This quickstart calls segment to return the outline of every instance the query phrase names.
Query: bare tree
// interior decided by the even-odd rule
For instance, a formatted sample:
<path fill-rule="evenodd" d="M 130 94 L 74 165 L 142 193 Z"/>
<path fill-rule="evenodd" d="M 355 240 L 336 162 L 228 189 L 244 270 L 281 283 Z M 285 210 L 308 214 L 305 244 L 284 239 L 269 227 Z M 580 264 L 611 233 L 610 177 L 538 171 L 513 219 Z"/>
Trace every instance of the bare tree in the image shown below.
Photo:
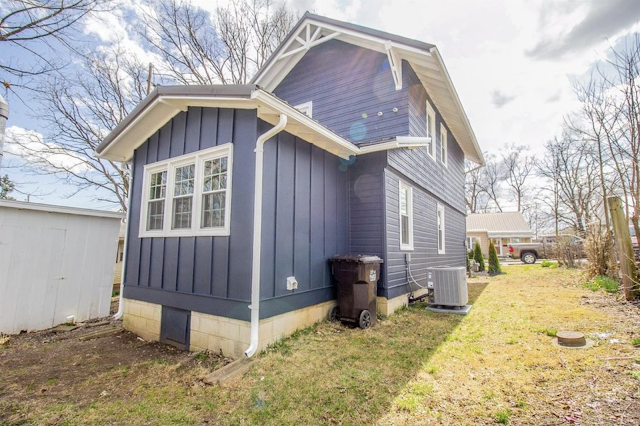
<path fill-rule="evenodd" d="M 629 42 L 620 49 L 611 49 L 612 58 L 609 62 L 614 70 L 612 77 L 602 71 L 601 75 L 613 90 L 617 90 L 617 95 L 620 100 L 618 110 L 621 117 L 618 137 L 609 141 L 609 147 L 626 199 L 626 215 L 632 221 L 636 236 L 640 242 L 640 99 L 640 34 L 636 33 Z"/>
<path fill-rule="evenodd" d="M 543 159 L 539 162 L 538 173 L 552 183 L 549 189 L 552 193 L 550 198 L 556 219 L 556 230 L 559 222 L 563 222 L 571 227 L 580 234 L 584 234 L 587 224 L 591 222 L 594 213 L 603 201 L 598 197 L 599 191 L 597 164 L 594 153 L 589 144 L 566 130 L 562 136 L 546 143 L 547 153 Z"/>
<path fill-rule="evenodd" d="M 48 43 L 53 40 L 66 43 L 71 30 L 77 25 L 80 20 L 93 11 L 106 10 L 109 6 L 108 0 L 7 0 L 0 9 L 0 49 L 4 52 L 0 57 L 0 78 L 6 88 L 15 83 L 12 78 L 19 79 L 23 77 L 38 75 L 61 68 L 50 55 L 44 54 L 33 43 Z M 16 58 L 18 54 L 33 58 L 27 64 L 19 62 Z M 6 52 L 15 52 L 15 56 Z"/>
<path fill-rule="evenodd" d="M 42 107 L 40 118 L 49 130 L 42 139 L 33 133 L 12 140 L 29 164 L 29 170 L 38 174 L 51 174 L 75 186 L 77 192 L 86 189 L 102 189 L 96 199 L 105 202 L 113 202 L 125 212 L 128 189 L 128 166 L 122 163 L 96 158 L 94 154 L 95 149 L 107 133 L 117 125 L 146 95 L 146 72 L 143 65 L 118 44 L 105 51 L 93 53 L 83 58 L 83 65 L 73 78 L 52 78 L 40 88 Z"/>
<path fill-rule="evenodd" d="M 517 212 L 524 212 L 524 203 L 529 191 L 527 184 L 529 179 L 533 174 L 536 165 L 536 161 L 533 155 L 528 154 L 528 149 L 524 146 L 520 146 L 512 145 L 506 154 L 501 154 L 502 158 L 502 163 L 505 175 L 505 180 L 511 194 L 515 197 L 517 205 Z"/>
<path fill-rule="evenodd" d="M 100 142 L 147 94 L 147 66 L 119 44 L 104 46 L 78 58 L 80 65 L 74 73 L 50 76 L 39 89 L 39 101 L 43 105 L 38 118 L 48 127 L 43 139 L 32 133 L 13 140 L 33 173 L 54 175 L 76 187 L 76 192 L 88 189 L 102 189 L 95 198 L 105 202 L 113 202 L 125 212 L 129 186 L 128 165 L 94 157 L 94 150 Z M 209 14 L 185 1 L 152 2 L 152 7 L 144 12 L 145 29 L 141 30 L 163 62 L 154 65 L 165 82 L 184 84 L 240 83 L 246 81 L 280 42 L 293 23 L 291 14 L 283 7 L 272 12 L 270 2 L 250 3 L 237 1 L 224 9 L 219 9 L 214 20 Z"/>
<path fill-rule="evenodd" d="M 291 29 L 297 18 L 284 4 L 274 9 L 273 4 L 270 0 L 234 0 L 226 7 L 219 7 L 213 16 L 206 11 L 194 6 L 187 0 L 170 0 L 164 1 L 150 0 L 142 11 L 144 26 L 140 33 L 162 59 L 159 72 L 181 84 L 246 83 L 263 64 Z"/>
<path fill-rule="evenodd" d="M 473 166 L 468 165 L 465 174 L 465 189 L 467 209 L 469 213 L 479 213 L 487 210 L 489 199 L 483 188 L 482 180 L 484 177 L 483 167 Z"/>
<path fill-rule="evenodd" d="M 497 160 L 496 156 L 492 154 L 487 154 L 485 157 L 485 165 L 482 171 L 482 175 L 479 182 L 480 188 L 494 205 L 499 212 L 503 211 L 501 205 L 502 183 L 504 174 L 501 162 Z"/>

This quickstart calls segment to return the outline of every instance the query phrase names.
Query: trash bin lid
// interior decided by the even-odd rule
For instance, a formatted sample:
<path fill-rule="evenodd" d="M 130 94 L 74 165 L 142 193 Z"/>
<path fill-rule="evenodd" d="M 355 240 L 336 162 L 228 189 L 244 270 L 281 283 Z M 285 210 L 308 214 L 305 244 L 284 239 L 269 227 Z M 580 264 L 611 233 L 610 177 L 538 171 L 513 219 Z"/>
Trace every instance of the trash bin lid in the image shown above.
<path fill-rule="evenodd" d="M 375 255 L 350 254 L 343 254 L 334 256 L 329 260 L 334 261 L 354 262 L 361 263 L 384 263 L 383 259 L 382 259 Z"/>

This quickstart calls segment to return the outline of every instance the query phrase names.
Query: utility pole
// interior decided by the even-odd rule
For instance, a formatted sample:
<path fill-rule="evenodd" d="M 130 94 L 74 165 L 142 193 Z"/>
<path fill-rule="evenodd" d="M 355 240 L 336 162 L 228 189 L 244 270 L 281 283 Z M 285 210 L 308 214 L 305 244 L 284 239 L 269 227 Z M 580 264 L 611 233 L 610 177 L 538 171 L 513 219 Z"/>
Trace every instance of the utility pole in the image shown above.
<path fill-rule="evenodd" d="M 5 134 L 6 122 L 8 118 L 9 114 L 9 105 L 0 94 L 0 172 L 2 167 L 3 153 Z"/>
<path fill-rule="evenodd" d="M 629 230 L 628 221 L 625 215 L 620 197 L 613 196 L 607 198 L 608 205 L 611 218 L 620 265 L 621 275 L 625 297 L 626 300 L 634 300 L 636 291 L 637 269 L 635 262 L 633 249 Z"/>
<path fill-rule="evenodd" d="M 147 96 L 151 91 L 152 87 L 153 69 L 153 64 L 151 63 L 149 63 L 148 73 L 147 88 Z"/>

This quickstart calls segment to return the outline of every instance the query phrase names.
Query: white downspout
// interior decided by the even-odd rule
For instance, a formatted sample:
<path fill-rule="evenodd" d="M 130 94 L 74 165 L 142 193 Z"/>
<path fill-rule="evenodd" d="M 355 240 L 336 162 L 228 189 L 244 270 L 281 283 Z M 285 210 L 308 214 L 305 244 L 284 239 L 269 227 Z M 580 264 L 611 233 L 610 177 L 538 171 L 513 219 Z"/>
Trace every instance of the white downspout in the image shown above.
<path fill-rule="evenodd" d="M 251 311 L 250 340 L 250 345 L 244 354 L 248 357 L 253 356 L 257 351 L 259 344 L 259 313 L 260 291 L 261 244 L 263 185 L 263 169 L 264 143 L 271 138 L 283 130 L 287 123 L 288 118 L 286 114 L 281 114 L 277 125 L 265 133 L 259 136 L 256 142 L 255 172 L 254 215 L 252 267 L 251 296 L 251 304 L 249 307 Z"/>
<path fill-rule="evenodd" d="M 131 202 L 133 187 L 133 162 L 131 160 L 129 170 L 129 186 L 127 198 L 127 210 L 124 239 L 122 268 L 121 281 L 119 292 L 119 305 L 117 313 L 112 317 L 116 320 L 122 318 L 124 309 L 124 302 L 123 297 L 125 277 L 127 253 L 127 249 L 131 209 Z"/>

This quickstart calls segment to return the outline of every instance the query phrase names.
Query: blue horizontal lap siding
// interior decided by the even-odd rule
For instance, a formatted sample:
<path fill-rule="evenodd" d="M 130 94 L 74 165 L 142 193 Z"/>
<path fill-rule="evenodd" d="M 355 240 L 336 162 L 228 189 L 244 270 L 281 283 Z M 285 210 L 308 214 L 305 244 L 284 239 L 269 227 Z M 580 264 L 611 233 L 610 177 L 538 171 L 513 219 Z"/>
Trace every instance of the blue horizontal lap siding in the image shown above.
<path fill-rule="evenodd" d="M 384 259 L 385 229 L 384 167 L 386 163 L 386 153 L 376 153 L 357 157 L 350 169 L 350 210 L 349 229 L 350 253 L 357 254 L 375 255 Z M 378 291 L 380 295 L 385 284 L 384 273 L 386 266 L 384 263 L 381 267 L 380 279 L 378 283 Z"/>
<path fill-rule="evenodd" d="M 414 279 L 422 286 L 426 286 L 426 268 L 438 266 L 462 266 L 466 265 L 464 244 L 466 223 L 465 214 L 440 201 L 436 197 L 404 178 L 403 181 L 413 187 L 413 223 L 414 251 L 400 251 L 399 226 L 399 188 L 400 176 L 390 170 L 385 170 L 385 176 L 387 243 L 387 277 L 385 290 L 387 298 L 392 298 L 419 289 L 415 284 L 412 290 L 409 286 L 405 260 L 406 253 L 411 253 L 411 271 Z M 438 254 L 437 245 L 436 212 L 439 201 L 445 207 L 445 254 Z"/>
<path fill-rule="evenodd" d="M 273 92 L 292 105 L 302 104 L 309 101 L 313 101 L 313 118 L 345 138 L 354 142 L 374 140 L 408 134 L 408 118 L 407 101 L 408 91 L 404 88 L 396 92 L 395 86 L 386 55 L 381 53 L 336 40 L 331 40 L 309 50 L 306 54 L 294 67 Z M 399 112 L 393 112 L 393 108 L 397 108 Z"/>
<path fill-rule="evenodd" d="M 254 147 L 258 133 L 264 133 L 273 126 L 257 119 L 255 110 L 241 110 L 206 108 L 189 108 L 188 112 L 179 114 L 164 126 L 134 153 L 134 179 L 124 295 L 131 298 L 178 308 L 248 320 L 251 282 L 254 177 L 255 161 Z M 283 131 L 265 144 L 265 152 L 261 287 L 262 295 L 261 317 L 266 317 L 326 301 L 335 297 L 327 259 L 333 255 L 348 251 L 348 171 L 339 171 L 339 158 Z M 230 237 L 195 237 L 139 238 L 140 208 L 144 165 L 229 142 L 234 143 L 234 159 Z M 286 277 L 294 275 L 300 285 L 297 291 L 286 291 Z"/>
<path fill-rule="evenodd" d="M 465 212 L 464 178 L 464 154 L 448 127 L 448 168 L 442 165 L 440 125 L 443 121 L 442 117 L 438 111 L 436 105 L 432 102 L 422 84 L 411 67 L 405 63 L 403 69 L 405 82 L 408 86 L 409 96 L 408 104 L 409 114 L 409 136 L 426 136 L 426 102 L 428 98 L 436 113 L 436 136 L 435 159 L 431 158 L 427 153 L 427 148 L 423 148 L 411 150 L 406 149 L 392 150 L 388 152 L 388 165 L 414 181 L 427 191 L 435 195 L 453 207 L 461 212 Z"/>
<path fill-rule="evenodd" d="M 411 271 L 414 279 L 422 286 L 426 286 L 426 268 L 437 266 L 466 266 L 464 241 L 466 234 L 466 219 L 464 191 L 464 154 L 452 134 L 448 131 L 448 146 L 447 168 L 442 164 L 440 126 L 443 120 L 435 104 L 431 102 L 436 114 L 435 160 L 430 157 L 426 148 L 410 150 L 406 149 L 389 150 L 387 156 L 388 166 L 385 172 L 386 212 L 386 249 L 387 271 L 385 292 L 389 299 L 417 289 L 415 285 L 411 288 L 408 284 L 409 279 L 406 267 L 405 253 L 411 253 Z M 426 100 L 432 101 L 412 68 L 405 61 L 403 69 L 403 77 L 409 93 L 408 106 L 409 136 L 426 136 Z M 399 184 L 400 178 L 413 188 L 413 203 L 414 251 L 400 251 L 399 206 Z M 443 204 L 445 211 L 445 254 L 438 254 L 437 245 L 437 203 Z"/>

